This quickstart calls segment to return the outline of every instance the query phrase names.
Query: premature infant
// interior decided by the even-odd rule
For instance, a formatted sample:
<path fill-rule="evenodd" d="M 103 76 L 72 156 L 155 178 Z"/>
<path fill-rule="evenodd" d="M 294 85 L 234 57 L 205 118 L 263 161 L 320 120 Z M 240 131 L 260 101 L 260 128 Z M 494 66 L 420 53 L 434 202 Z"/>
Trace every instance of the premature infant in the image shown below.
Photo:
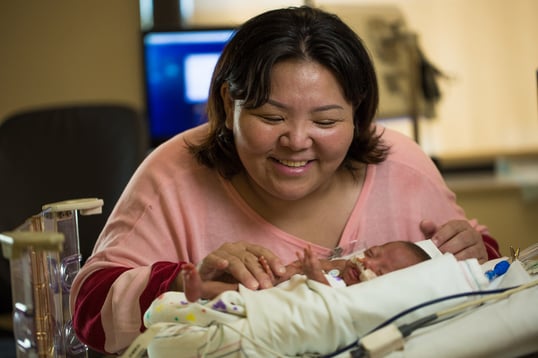
<path fill-rule="evenodd" d="M 364 251 L 354 255 L 348 259 L 336 259 L 332 260 L 316 258 L 309 247 L 304 250 L 303 254 L 297 253 L 298 259 L 286 266 L 286 273 L 281 276 L 275 276 L 262 256 L 259 261 L 264 269 L 271 278 L 274 286 L 285 281 L 295 274 L 304 274 L 310 279 L 329 285 L 337 287 L 343 287 L 372 279 L 378 276 L 422 262 L 430 258 L 419 246 L 407 241 L 394 241 L 378 246 L 373 246 Z M 188 262 L 182 268 L 185 295 L 189 301 L 193 302 L 199 299 L 211 299 L 226 290 L 238 290 L 238 282 L 220 281 L 202 281 L 195 266 Z"/>

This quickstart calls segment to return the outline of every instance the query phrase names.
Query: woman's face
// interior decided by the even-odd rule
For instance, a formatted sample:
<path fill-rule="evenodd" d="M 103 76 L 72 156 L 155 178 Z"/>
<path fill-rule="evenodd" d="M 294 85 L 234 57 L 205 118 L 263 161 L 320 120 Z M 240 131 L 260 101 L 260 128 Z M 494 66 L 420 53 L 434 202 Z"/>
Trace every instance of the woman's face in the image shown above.
<path fill-rule="evenodd" d="M 329 186 L 345 156 L 353 138 L 353 113 L 352 106 L 344 97 L 341 88 L 331 72 L 317 63 L 305 61 L 285 61 L 274 65 L 271 80 L 271 90 L 268 102 L 256 109 L 246 109 L 241 107 L 241 101 L 228 102 L 226 126 L 233 131 L 237 151 L 247 173 L 250 183 L 254 185 L 256 191 L 263 191 L 274 197 L 284 200 L 297 200 L 303 198 L 316 191 Z"/>

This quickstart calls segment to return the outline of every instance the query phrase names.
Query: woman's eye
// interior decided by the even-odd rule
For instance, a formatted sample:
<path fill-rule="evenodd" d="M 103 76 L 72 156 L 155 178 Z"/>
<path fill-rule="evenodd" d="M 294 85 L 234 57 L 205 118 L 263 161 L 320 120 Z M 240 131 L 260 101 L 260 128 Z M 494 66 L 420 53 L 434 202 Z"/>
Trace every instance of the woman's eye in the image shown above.
<path fill-rule="evenodd" d="M 317 120 L 313 122 L 320 126 L 324 127 L 328 127 L 332 126 L 337 122 L 334 120 Z"/>
<path fill-rule="evenodd" d="M 283 120 L 283 118 L 279 116 L 261 115 L 258 116 L 264 120 L 264 121 L 273 123 L 278 122 L 282 120 Z"/>

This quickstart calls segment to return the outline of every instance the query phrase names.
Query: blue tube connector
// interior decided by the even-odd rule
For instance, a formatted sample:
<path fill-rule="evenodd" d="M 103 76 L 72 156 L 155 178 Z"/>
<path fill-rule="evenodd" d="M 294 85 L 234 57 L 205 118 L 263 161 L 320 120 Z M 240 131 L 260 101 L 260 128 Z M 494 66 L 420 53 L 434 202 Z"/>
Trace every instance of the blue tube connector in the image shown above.
<path fill-rule="evenodd" d="M 485 274 L 489 281 L 491 281 L 500 276 L 501 276 L 507 272 L 510 266 L 510 263 L 506 260 L 504 260 L 497 263 L 492 270 L 485 272 Z"/>

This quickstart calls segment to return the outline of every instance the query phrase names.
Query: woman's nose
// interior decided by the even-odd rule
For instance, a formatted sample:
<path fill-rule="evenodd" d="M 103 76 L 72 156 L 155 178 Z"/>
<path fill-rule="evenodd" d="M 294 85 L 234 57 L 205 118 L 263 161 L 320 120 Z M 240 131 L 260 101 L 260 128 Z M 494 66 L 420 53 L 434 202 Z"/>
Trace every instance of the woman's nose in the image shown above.
<path fill-rule="evenodd" d="M 292 150 L 297 151 L 302 150 L 311 146 L 313 142 L 309 131 L 306 125 L 291 125 L 287 127 L 287 128 L 285 133 L 280 136 L 279 141 L 280 145 L 288 147 Z"/>

